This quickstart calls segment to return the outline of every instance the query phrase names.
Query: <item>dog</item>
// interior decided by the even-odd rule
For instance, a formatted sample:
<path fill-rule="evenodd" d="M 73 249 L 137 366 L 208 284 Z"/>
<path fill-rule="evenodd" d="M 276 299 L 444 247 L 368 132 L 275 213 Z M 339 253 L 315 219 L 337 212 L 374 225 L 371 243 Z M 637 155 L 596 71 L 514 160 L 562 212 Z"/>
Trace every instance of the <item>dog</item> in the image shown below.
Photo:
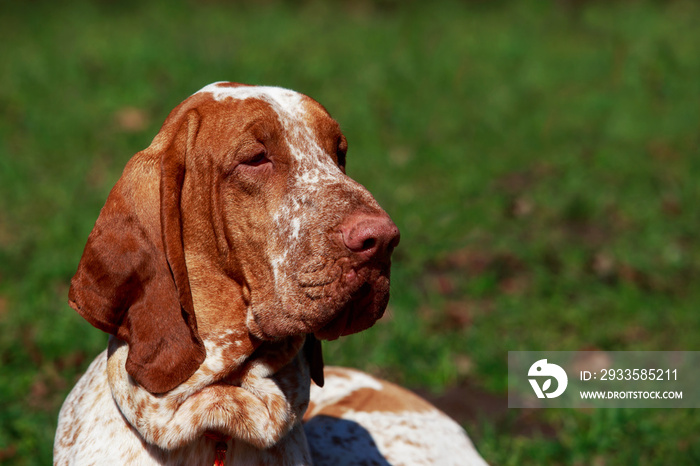
<path fill-rule="evenodd" d="M 334 464 L 484 464 L 461 427 L 426 402 L 406 390 L 357 371 L 339 368 L 324 368 L 320 340 L 332 340 L 367 329 L 382 316 L 389 298 L 390 258 L 401 237 L 396 226 L 365 188 L 345 174 L 347 143 L 338 124 L 319 103 L 306 96 L 285 89 L 220 82 L 205 87 L 174 108 L 149 147 L 133 156 L 105 202 L 88 240 L 69 291 L 69 305 L 94 326 L 110 334 L 108 348 L 96 358 L 68 396 L 60 412 L 54 447 L 54 464 L 222 465 L 264 464 L 285 465 Z"/>

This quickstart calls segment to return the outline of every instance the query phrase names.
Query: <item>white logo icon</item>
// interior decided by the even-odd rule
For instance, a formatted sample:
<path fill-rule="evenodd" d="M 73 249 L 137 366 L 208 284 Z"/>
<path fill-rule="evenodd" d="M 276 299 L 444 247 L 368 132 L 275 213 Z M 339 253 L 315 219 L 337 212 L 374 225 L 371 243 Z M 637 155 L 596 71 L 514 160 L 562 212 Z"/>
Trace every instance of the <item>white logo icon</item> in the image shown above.
<path fill-rule="evenodd" d="M 528 371 L 528 377 L 548 377 L 541 387 L 536 379 L 530 378 L 529 381 L 538 398 L 555 398 L 561 395 L 567 387 L 568 379 L 566 372 L 559 366 L 555 364 L 547 363 L 547 359 L 541 359 L 533 364 Z M 547 392 L 551 385 L 552 378 L 557 379 L 557 387 L 555 391 L 551 392 Z"/>

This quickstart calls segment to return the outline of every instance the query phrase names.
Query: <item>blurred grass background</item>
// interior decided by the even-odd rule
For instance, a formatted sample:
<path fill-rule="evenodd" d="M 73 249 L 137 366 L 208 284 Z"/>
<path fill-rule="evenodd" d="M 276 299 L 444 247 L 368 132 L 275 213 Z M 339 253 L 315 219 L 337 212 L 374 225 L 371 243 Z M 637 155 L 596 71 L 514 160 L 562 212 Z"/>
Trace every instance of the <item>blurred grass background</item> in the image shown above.
<path fill-rule="evenodd" d="M 390 308 L 384 319 L 370 331 L 325 345 L 327 362 L 361 368 L 421 391 L 462 422 L 482 455 L 492 464 L 684 465 L 700 463 L 700 419 L 693 410 L 507 410 L 507 350 L 699 350 L 700 258 L 697 228 L 700 224 L 700 4 L 695 1 L 406 1 L 267 1 L 257 6 L 219 1 L 104 2 L 0 2 L 0 463 L 22 465 L 49 464 L 57 413 L 66 394 L 107 340 L 67 306 L 67 287 L 99 210 L 129 157 L 149 144 L 168 112 L 184 98 L 211 81 L 224 80 L 289 87 L 315 97 L 338 119 L 350 142 L 349 173 L 373 192 L 402 230 L 402 243 L 395 256 Z"/>

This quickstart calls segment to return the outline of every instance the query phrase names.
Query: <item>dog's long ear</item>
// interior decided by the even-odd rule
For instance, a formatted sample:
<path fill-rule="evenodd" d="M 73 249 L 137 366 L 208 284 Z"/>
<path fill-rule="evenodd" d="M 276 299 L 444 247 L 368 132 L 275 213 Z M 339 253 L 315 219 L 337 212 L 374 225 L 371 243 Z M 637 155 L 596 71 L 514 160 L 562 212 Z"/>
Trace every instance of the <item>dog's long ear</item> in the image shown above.
<path fill-rule="evenodd" d="M 316 338 L 313 334 L 307 334 L 303 349 L 305 357 L 306 357 L 309 364 L 311 377 L 315 384 L 320 387 L 323 387 L 324 383 L 324 366 L 321 341 Z"/>
<path fill-rule="evenodd" d="M 94 326 L 127 342 L 130 348 L 125 368 L 136 382 L 152 393 L 164 393 L 174 388 L 189 378 L 205 360 L 206 352 L 198 333 L 183 248 L 180 200 L 185 171 L 185 156 L 193 146 L 199 123 L 199 116 L 195 109 L 176 118 L 169 118 L 151 147 L 133 157 L 120 179 L 111 192 L 90 235 L 69 292 L 69 304 Z"/>

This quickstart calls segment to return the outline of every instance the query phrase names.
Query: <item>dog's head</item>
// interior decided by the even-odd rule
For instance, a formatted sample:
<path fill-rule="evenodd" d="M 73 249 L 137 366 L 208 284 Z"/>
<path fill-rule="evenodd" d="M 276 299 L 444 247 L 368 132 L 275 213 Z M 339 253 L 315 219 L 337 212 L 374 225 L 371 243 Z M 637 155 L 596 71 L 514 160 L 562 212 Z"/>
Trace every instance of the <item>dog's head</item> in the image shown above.
<path fill-rule="evenodd" d="M 172 111 L 151 145 L 133 157 L 110 194 L 90 236 L 70 289 L 70 305 L 93 325 L 129 343 L 127 372 L 151 393 L 167 392 L 190 377 L 207 357 L 203 341 L 227 339 L 236 342 L 237 353 L 250 355 L 262 342 L 312 334 L 326 340 L 367 329 L 382 315 L 389 297 L 390 256 L 400 237 L 397 228 L 366 189 L 345 174 L 346 141 L 339 127 L 322 106 L 308 97 L 283 89 L 218 83 L 203 88 Z"/>

